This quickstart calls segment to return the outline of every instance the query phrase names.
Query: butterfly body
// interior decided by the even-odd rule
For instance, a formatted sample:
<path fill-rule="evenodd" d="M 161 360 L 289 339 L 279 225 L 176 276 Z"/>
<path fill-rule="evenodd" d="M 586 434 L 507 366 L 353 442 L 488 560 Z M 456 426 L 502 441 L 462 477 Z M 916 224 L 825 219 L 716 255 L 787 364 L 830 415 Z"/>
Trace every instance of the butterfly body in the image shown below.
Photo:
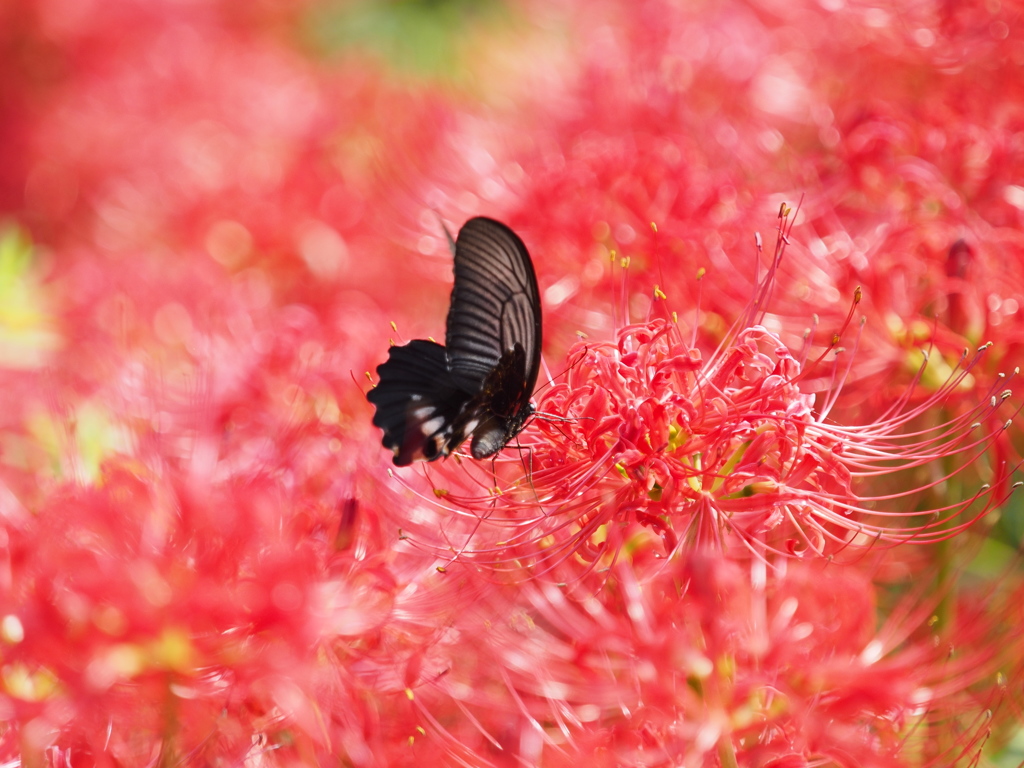
<path fill-rule="evenodd" d="M 467 221 L 454 244 L 455 278 L 448 316 L 445 347 L 425 339 L 390 348 L 389 359 L 377 368 L 380 383 L 366 395 L 377 410 L 372 422 L 383 430 L 383 445 L 392 451 L 395 465 L 404 466 L 416 460 L 431 461 L 448 455 L 470 437 L 470 455 L 478 459 L 496 454 L 521 430 L 533 411 L 530 399 L 539 369 L 541 337 L 540 300 L 533 266 L 524 244 L 511 229 L 495 220 L 479 217 Z"/>

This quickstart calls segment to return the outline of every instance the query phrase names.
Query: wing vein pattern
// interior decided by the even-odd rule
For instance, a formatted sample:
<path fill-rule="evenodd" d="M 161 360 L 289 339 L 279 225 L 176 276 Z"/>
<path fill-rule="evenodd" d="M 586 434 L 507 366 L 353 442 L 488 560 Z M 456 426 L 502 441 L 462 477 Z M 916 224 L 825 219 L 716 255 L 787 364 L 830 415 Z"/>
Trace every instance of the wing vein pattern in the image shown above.
<path fill-rule="evenodd" d="M 447 325 L 446 344 L 449 370 L 454 381 L 469 392 L 479 392 L 485 380 L 504 354 L 518 343 L 523 347 L 528 371 L 533 375 L 527 386 L 532 391 L 539 365 L 541 329 L 540 302 L 535 273 L 525 246 L 517 235 L 505 225 L 491 219 L 480 217 L 467 221 L 459 233 L 455 249 L 455 278 Z"/>

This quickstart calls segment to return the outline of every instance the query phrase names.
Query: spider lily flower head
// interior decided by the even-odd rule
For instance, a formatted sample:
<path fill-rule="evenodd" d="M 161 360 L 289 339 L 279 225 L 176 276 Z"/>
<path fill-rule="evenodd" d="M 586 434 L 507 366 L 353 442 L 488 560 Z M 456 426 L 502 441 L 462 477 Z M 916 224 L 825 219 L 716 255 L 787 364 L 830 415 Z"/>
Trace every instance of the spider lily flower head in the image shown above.
<path fill-rule="evenodd" d="M 520 585 L 514 600 L 502 603 L 512 592 L 495 594 L 454 619 L 453 634 L 461 638 L 451 672 L 431 685 L 439 714 L 446 696 L 465 713 L 446 735 L 460 754 L 513 755 L 526 764 L 574 766 L 584 757 L 595 765 L 703 766 L 720 759 L 722 765 L 943 765 L 981 750 L 990 720 L 964 704 L 971 694 L 994 708 L 1002 695 L 993 687 L 1000 656 L 990 644 L 971 645 L 991 631 L 994 617 L 975 612 L 951 637 L 943 637 L 930 622 L 935 600 L 905 599 L 890 619 L 876 625 L 876 590 L 863 570 L 815 561 L 788 561 L 767 580 L 760 579 L 761 562 L 740 563 L 713 552 L 694 550 L 642 581 L 632 563 L 620 560 L 609 567 L 609 588 L 590 593 L 535 581 Z M 957 721 L 956 735 L 937 741 L 936 733 L 951 734 L 950 720 Z M 949 644 L 964 649 L 951 656 Z"/>
<path fill-rule="evenodd" d="M 436 633 L 463 593 L 453 581 L 430 590 L 437 573 L 410 558 L 396 558 L 376 522 L 377 511 L 351 483 L 313 495 L 293 482 L 301 469 L 230 472 L 230 461 L 214 479 L 200 477 L 165 454 L 158 477 L 141 460 L 115 459 L 103 463 L 101 482 L 93 485 L 67 484 L 4 531 L 0 639 L 3 649 L 0 709 L 5 713 L 0 755 L 12 765 L 19 759 L 41 765 L 86 763 L 149 765 L 156 754 L 171 764 L 329 762 L 341 755 L 353 764 L 398 764 L 417 732 L 418 719 L 403 691 L 440 666 L 430 662 Z"/>
<path fill-rule="evenodd" d="M 981 486 L 966 498 L 936 509 L 905 511 L 906 502 L 940 481 L 930 480 L 884 497 L 863 496 L 858 481 L 887 473 L 914 469 L 944 459 L 970 461 L 983 455 L 1003 428 L 991 426 L 993 414 L 1001 408 L 1007 392 L 994 390 L 968 414 L 937 425 L 920 427 L 921 417 L 936 409 L 983 354 L 964 360 L 943 388 L 917 406 L 900 400 L 882 416 L 865 425 L 836 425 L 827 417 L 838 388 L 812 396 L 799 385 L 816 363 L 799 359 L 768 329 L 757 325 L 742 329 L 728 345 L 705 362 L 699 351 L 681 343 L 676 327 L 663 321 L 621 329 L 616 344 L 588 344 L 583 362 L 541 399 L 540 410 L 575 417 L 574 422 L 538 423 L 537 438 L 527 443 L 531 453 L 533 486 L 552 523 L 566 513 L 575 518 L 579 536 L 593 536 L 606 522 L 632 520 L 660 533 L 671 550 L 680 543 L 725 548 L 740 541 L 754 551 L 829 556 L 847 548 L 910 540 L 932 541 L 949 536 L 988 510 L 996 500 L 990 487 Z M 993 479 L 1002 479 L 1008 467 L 993 467 Z"/>
<path fill-rule="evenodd" d="M 710 356 L 684 339 L 677 323 L 658 319 L 621 328 L 613 342 L 580 342 L 567 356 L 572 363 L 563 380 L 542 393 L 537 412 L 556 415 L 554 421 L 540 417 L 519 439 L 525 451 L 509 474 L 478 470 L 480 487 L 494 487 L 495 479 L 526 468 L 527 480 L 511 479 L 499 495 L 444 490 L 446 505 L 467 512 L 475 531 L 492 524 L 514 528 L 481 548 L 509 562 L 530 554 L 553 564 L 566 549 L 593 564 L 625 542 L 629 526 L 642 526 L 662 537 L 666 555 L 682 546 L 731 550 L 738 544 L 757 555 L 828 557 L 906 541 L 933 542 L 954 535 L 1003 500 L 1012 468 L 1004 462 L 986 466 L 988 451 L 1012 418 L 1007 377 L 1003 377 L 970 409 L 936 420 L 946 399 L 960 387 L 983 358 L 987 347 L 963 356 L 945 382 L 917 401 L 913 385 L 883 412 L 860 424 L 835 423 L 831 416 L 856 347 L 843 353 L 838 343 L 851 326 L 852 312 L 828 344 L 815 346 L 812 334 L 796 352 L 760 322 L 759 307 L 772 288 L 774 269 L 763 282 L 747 316 Z M 927 507 L 927 493 L 974 464 L 981 476 L 962 498 Z M 897 489 L 871 496 L 868 481 L 900 477 Z"/>

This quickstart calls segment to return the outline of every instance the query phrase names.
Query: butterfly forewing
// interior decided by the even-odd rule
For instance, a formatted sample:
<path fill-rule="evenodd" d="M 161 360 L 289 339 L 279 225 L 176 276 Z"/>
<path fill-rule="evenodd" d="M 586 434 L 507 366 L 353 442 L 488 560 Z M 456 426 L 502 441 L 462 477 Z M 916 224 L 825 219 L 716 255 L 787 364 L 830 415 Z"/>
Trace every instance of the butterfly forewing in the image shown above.
<path fill-rule="evenodd" d="M 539 367 L 541 328 L 540 300 L 535 274 L 527 249 L 521 240 L 510 228 L 492 219 L 480 217 L 469 220 L 460 230 L 455 247 L 455 279 L 447 322 L 446 342 L 449 370 L 454 380 L 467 391 L 478 392 L 504 355 L 518 343 L 524 349 L 526 364 L 526 388 L 531 394 Z"/>

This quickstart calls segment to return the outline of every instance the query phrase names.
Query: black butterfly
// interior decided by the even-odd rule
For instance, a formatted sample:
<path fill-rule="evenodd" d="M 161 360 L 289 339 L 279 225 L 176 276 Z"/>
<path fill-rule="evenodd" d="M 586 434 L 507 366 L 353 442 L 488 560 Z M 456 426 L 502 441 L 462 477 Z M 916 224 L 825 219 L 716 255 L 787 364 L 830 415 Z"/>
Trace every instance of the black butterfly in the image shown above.
<path fill-rule="evenodd" d="M 533 410 L 530 398 L 538 375 L 541 347 L 541 309 L 536 277 L 528 251 L 519 237 L 506 224 L 481 216 L 467 221 L 451 245 L 454 256 L 454 283 L 447 320 L 446 347 L 423 339 L 390 349 L 388 360 L 376 368 L 381 382 L 366 395 L 377 410 L 372 422 L 383 430 L 383 445 L 393 451 L 395 465 L 403 466 L 420 459 L 431 461 L 449 454 L 471 435 L 471 455 L 478 460 L 495 454 L 520 432 Z"/>

